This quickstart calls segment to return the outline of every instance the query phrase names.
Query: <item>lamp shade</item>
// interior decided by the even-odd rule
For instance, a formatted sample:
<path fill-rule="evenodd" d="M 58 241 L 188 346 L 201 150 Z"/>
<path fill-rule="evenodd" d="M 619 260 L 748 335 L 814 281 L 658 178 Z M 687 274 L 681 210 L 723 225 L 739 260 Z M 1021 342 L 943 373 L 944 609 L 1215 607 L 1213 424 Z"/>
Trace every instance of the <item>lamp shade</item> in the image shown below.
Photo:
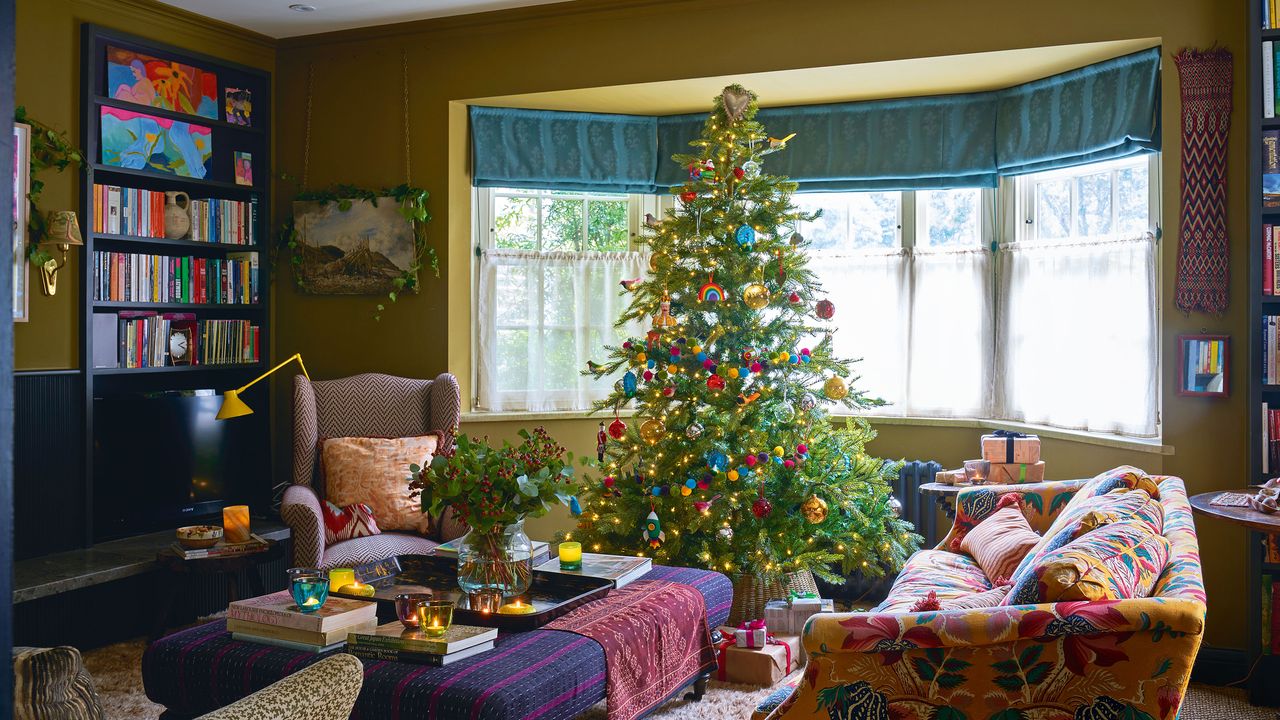
<path fill-rule="evenodd" d="M 72 211 L 50 211 L 48 218 L 48 226 L 47 241 L 60 245 L 83 245 L 83 242 L 76 213 Z"/>
<path fill-rule="evenodd" d="M 253 410 L 239 398 L 239 390 L 227 390 L 224 394 L 224 398 L 216 419 L 223 420 L 252 414 Z"/>

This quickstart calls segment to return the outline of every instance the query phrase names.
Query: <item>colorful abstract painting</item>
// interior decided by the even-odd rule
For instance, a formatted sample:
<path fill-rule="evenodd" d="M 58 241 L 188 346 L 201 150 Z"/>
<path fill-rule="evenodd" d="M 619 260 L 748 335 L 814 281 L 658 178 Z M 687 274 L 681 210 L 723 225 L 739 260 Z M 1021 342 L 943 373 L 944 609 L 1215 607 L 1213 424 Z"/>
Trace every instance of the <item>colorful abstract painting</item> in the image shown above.
<path fill-rule="evenodd" d="M 212 132 L 210 127 L 157 117 L 116 108 L 102 107 L 101 112 L 101 151 L 103 164 L 139 170 L 148 170 L 202 179 L 207 177 L 210 170 L 212 150 Z"/>
<path fill-rule="evenodd" d="M 114 99 L 215 119 L 219 118 L 217 95 L 218 84 L 216 74 L 188 65 L 158 58 L 122 48 L 106 46 L 107 74 L 107 94 Z"/>

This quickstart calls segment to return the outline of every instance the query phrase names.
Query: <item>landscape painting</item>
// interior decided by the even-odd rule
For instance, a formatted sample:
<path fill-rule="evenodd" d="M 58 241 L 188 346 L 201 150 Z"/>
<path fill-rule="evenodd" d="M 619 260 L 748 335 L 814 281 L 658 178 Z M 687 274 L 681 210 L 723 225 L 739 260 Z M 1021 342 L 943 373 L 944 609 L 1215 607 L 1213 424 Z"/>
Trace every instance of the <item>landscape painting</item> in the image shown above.
<path fill-rule="evenodd" d="M 302 289 L 315 294 L 382 294 L 396 289 L 393 282 L 413 266 L 416 253 L 414 225 L 401 214 L 396 198 L 383 197 L 374 202 L 352 199 L 347 210 L 340 209 L 349 201 L 334 202 L 298 201 L 293 204 L 298 247 L 296 251 L 302 262 L 296 267 Z"/>
<path fill-rule="evenodd" d="M 212 129 L 207 127 L 115 108 L 103 107 L 101 111 L 101 152 L 103 164 L 139 170 L 148 170 L 201 179 L 206 178 L 210 171 L 212 151 Z"/>
<path fill-rule="evenodd" d="M 106 46 L 107 74 L 107 94 L 114 99 L 215 119 L 219 118 L 217 95 L 218 86 L 216 74 L 185 64 L 158 58 L 122 48 Z"/>

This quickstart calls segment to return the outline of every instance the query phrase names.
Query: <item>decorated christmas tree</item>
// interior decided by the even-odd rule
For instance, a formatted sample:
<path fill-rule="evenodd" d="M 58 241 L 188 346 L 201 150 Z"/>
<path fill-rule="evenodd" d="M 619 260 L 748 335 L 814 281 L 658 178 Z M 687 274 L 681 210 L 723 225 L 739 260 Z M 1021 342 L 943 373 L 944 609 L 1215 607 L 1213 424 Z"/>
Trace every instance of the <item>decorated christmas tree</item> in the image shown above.
<path fill-rule="evenodd" d="M 688 173 L 688 181 L 672 190 L 679 198 L 678 208 L 661 219 L 647 218 L 644 241 L 652 251 L 647 278 L 622 283 L 633 298 L 618 327 L 641 323 L 647 334 L 606 349 L 608 361 L 588 368 L 595 377 L 617 378 L 613 393 L 596 407 L 612 416 L 600 425 L 601 476 L 587 479 L 576 538 L 594 551 L 644 554 L 664 563 L 706 568 L 772 581 L 789 574 L 811 572 L 835 583 L 857 570 L 873 577 L 898 568 L 920 540 L 901 518 L 887 481 L 898 468 L 864 452 L 875 431 L 860 418 L 833 424 L 827 408 L 836 403 L 854 411 L 881 403 L 851 386 L 850 361 L 833 356 L 834 307 L 814 278 L 797 225 L 812 218 L 790 203 L 797 184 L 763 171 L 764 156 L 784 150 L 790 137 L 772 138 L 756 120 L 756 95 L 735 84 L 718 97 L 692 152 L 673 157 Z M 623 420 L 617 412 L 633 402 L 636 415 Z"/>

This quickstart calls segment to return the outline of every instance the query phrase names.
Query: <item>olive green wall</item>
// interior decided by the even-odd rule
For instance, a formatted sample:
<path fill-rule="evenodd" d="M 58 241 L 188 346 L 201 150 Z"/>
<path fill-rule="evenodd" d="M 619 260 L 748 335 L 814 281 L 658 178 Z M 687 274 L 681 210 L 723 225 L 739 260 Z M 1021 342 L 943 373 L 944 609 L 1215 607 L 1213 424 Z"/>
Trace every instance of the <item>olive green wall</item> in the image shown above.
<path fill-rule="evenodd" d="M 273 40 L 144 0 L 19 0 L 17 7 L 17 44 L 16 103 L 26 107 L 32 117 L 68 133 L 79 144 L 80 135 L 80 23 L 92 23 L 114 28 L 247 65 L 274 70 L 275 52 Z M 29 322 L 15 324 L 15 368 L 19 370 L 75 368 L 79 366 L 79 311 L 81 304 L 78 275 L 82 251 L 73 248 L 67 267 L 60 272 L 57 296 L 45 297 L 41 291 L 37 268 L 29 268 Z M 40 201 L 41 210 L 80 209 L 80 173 L 72 169 L 60 174 L 47 170 L 39 176 L 47 184 Z"/>

